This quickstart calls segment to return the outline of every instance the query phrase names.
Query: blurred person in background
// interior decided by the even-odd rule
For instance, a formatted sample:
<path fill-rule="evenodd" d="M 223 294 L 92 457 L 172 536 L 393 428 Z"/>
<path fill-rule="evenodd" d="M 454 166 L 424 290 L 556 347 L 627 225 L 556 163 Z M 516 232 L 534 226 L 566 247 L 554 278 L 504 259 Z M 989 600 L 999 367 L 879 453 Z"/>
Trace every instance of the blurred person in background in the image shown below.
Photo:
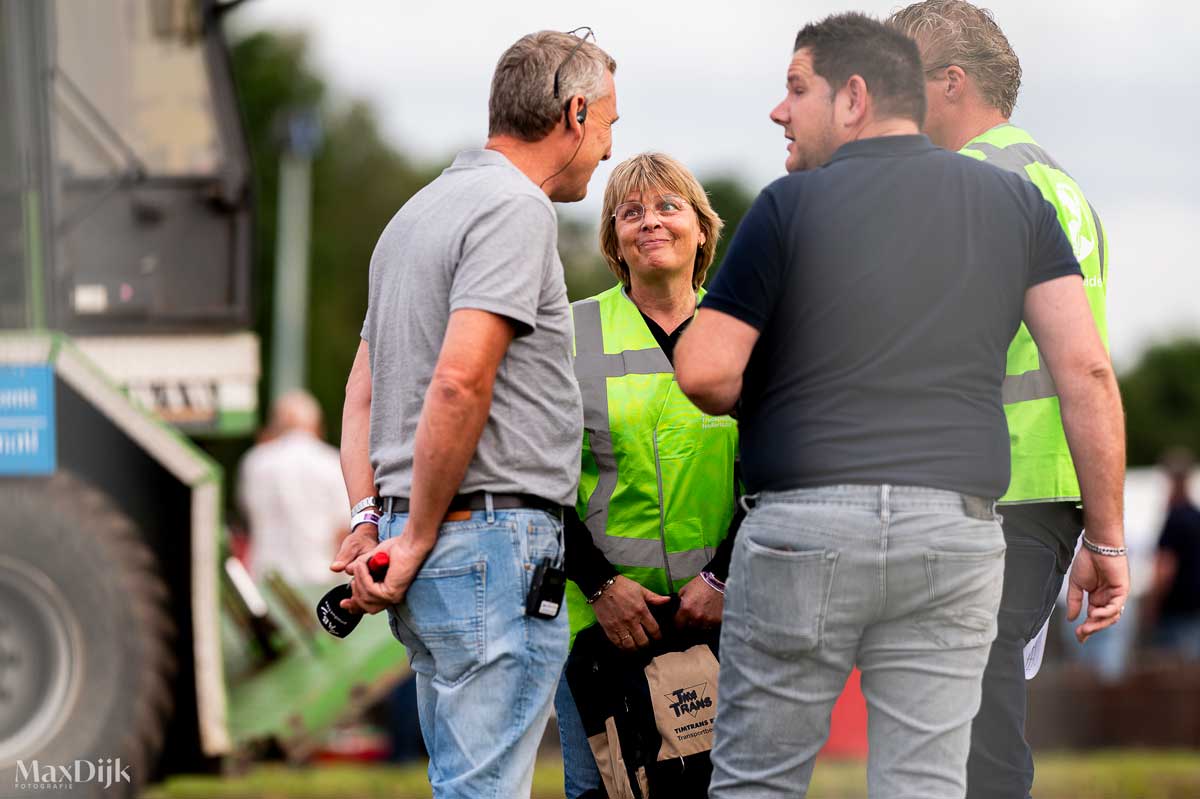
<path fill-rule="evenodd" d="M 522 37 L 501 55 L 492 77 L 486 145 L 459 153 L 450 167 L 406 203 L 383 230 L 371 259 L 368 307 L 347 387 L 343 414 L 342 465 L 354 515 L 351 532 L 329 568 L 350 574 L 354 593 L 345 608 L 375 613 L 387 608 L 394 635 L 405 645 L 417 678 L 418 714 L 430 758 L 428 778 L 437 799 L 516 799 L 530 795 L 536 753 L 568 651 L 567 614 L 547 615 L 539 595 L 531 593 L 535 570 L 562 566 L 562 508 L 575 505 L 583 408 L 572 368 L 570 307 L 557 244 L 557 217 L 552 201 L 580 201 L 599 162 L 610 157 L 617 106 L 613 59 L 593 43 L 590 28 L 579 36 L 547 30 Z M 384 581 L 377 583 L 367 574 L 366 559 L 381 550 L 391 559 Z"/>
<path fill-rule="evenodd" d="M 599 622 L 611 644 L 628 652 L 647 646 L 661 635 L 649 605 L 664 605 L 678 592 L 680 604 L 673 623 L 711 629 L 720 625 L 725 581 L 740 512 L 735 514 L 736 423 L 730 416 L 706 416 L 687 399 L 674 379 L 674 345 L 692 320 L 723 224 L 699 182 L 683 164 L 664 154 L 646 152 L 617 165 L 607 183 L 601 216 L 600 244 L 603 257 L 620 282 L 609 290 L 573 304 L 576 358 L 574 366 L 584 403 L 584 441 L 578 506 L 584 522 L 567 515 L 568 610 L 573 645 L 577 633 Z M 564 673 L 555 700 L 563 753 L 566 797 L 603 796 L 600 775 Z"/>
<path fill-rule="evenodd" d="M 801 29 L 787 73 L 787 93 L 770 115 L 787 140 L 787 176 L 765 188 L 741 222 L 717 277 L 676 351 L 676 371 L 681 388 L 707 413 L 726 412 L 738 402 L 741 460 L 750 508 L 734 546 L 721 639 L 720 698 L 711 797 L 804 796 L 837 697 L 857 664 L 869 712 L 868 790 L 871 797 L 963 797 L 971 733 L 1001 598 L 1006 544 L 995 505 L 1010 483 L 1010 445 L 1002 401 L 1005 355 L 1024 315 L 1051 371 L 1080 473 L 1090 534 L 1100 547 L 1122 548 L 1123 420 L 1115 375 L 1091 317 L 1080 269 L 1054 208 L 1024 179 L 937 148 L 920 131 L 926 105 L 924 69 L 916 43 L 896 30 L 859 14 L 840 14 Z M 1080 611 L 1081 590 L 1090 591 L 1084 636 L 1113 623 L 1128 587 L 1124 558 L 1078 559 L 1070 615 Z"/>
<path fill-rule="evenodd" d="M 258 442 L 244 455 L 238 470 L 237 498 L 250 534 L 249 557 L 251 574 L 259 580 L 273 570 L 294 586 L 327 585 L 333 582 L 328 563 L 348 531 L 346 512 L 348 508 L 338 450 L 323 440 L 322 410 L 313 396 L 302 389 L 282 394 L 271 406 L 269 421 Z"/>
<path fill-rule="evenodd" d="M 1193 468 L 1192 453 L 1178 448 L 1165 455 L 1161 463 L 1169 481 L 1168 513 L 1158 544 L 1151 601 L 1158 614 L 1152 641 L 1156 647 L 1192 660 L 1200 660 L 1200 510 L 1188 494 L 1188 484 Z"/>
<path fill-rule="evenodd" d="M 1064 429 L 1056 387 L 1028 327 L 1023 322 L 1008 349 L 1006 374 L 1002 389 L 1011 447 L 1011 482 L 1000 502 L 1007 551 L 997 633 L 984 675 L 981 707 L 972 727 L 972 742 L 968 770 L 968 797 L 1028 798 L 1034 776 L 1032 754 L 1024 737 L 1027 677 L 1037 672 L 1047 623 L 1082 534 L 1084 511 L 1080 509 L 1080 486 Z M 1076 182 L 1025 130 L 1010 123 L 1021 82 L 1020 61 L 990 12 L 962 0 L 926 0 L 893 13 L 889 23 L 918 42 L 924 67 L 927 108 L 924 130 L 934 144 L 1014 173 L 1034 184 L 1054 209 L 1082 270 L 1091 319 L 1082 322 L 1093 325 L 1107 344 L 1106 291 L 1108 268 L 1107 245 L 1100 219 Z M 1073 588 L 1096 569 L 1127 569 L 1125 558 L 1098 554 L 1085 540 L 1070 581 Z M 1026 646 L 1035 640 L 1033 659 L 1026 658 Z"/>

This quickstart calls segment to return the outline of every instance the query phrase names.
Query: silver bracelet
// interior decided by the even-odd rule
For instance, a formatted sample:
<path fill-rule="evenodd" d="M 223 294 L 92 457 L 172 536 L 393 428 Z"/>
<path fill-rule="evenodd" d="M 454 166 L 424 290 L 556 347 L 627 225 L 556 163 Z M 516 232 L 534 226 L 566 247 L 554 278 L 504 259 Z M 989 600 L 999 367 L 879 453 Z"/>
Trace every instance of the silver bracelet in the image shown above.
<path fill-rule="evenodd" d="M 353 517 L 357 515 L 361 512 L 369 508 L 379 509 L 379 505 L 380 499 L 376 496 L 372 495 L 362 499 L 351 508 L 351 516 Z"/>
<path fill-rule="evenodd" d="M 1123 546 L 1119 547 L 1114 547 L 1097 544 L 1091 541 L 1084 535 L 1082 541 L 1084 547 L 1090 551 L 1103 556 L 1116 557 L 1125 556 L 1127 552 L 1127 548 Z"/>

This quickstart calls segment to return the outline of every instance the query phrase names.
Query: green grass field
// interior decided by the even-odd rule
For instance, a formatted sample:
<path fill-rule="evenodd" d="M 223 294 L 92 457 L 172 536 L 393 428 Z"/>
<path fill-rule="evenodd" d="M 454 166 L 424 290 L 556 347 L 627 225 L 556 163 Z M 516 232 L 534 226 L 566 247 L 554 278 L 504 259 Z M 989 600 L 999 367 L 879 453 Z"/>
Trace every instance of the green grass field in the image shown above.
<path fill-rule="evenodd" d="M 398 768 L 347 765 L 295 768 L 265 764 L 237 777 L 175 777 L 146 791 L 142 799 L 418 799 L 431 796 L 422 766 Z M 1038 799 L 1195 799 L 1200 796 L 1200 752 L 1117 750 L 1086 753 L 1040 753 L 1034 792 Z M 865 764 L 858 762 L 821 761 L 817 764 L 809 796 L 813 799 L 860 799 L 865 797 Z M 539 763 L 534 782 L 533 799 L 562 799 L 560 763 L 546 760 Z"/>

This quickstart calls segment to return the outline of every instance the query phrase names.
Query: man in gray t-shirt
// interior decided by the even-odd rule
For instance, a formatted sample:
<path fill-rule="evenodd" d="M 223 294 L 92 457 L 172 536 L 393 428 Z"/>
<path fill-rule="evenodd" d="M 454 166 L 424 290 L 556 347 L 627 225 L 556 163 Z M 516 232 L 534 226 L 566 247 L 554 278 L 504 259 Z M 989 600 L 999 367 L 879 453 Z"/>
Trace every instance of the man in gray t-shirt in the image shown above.
<path fill-rule="evenodd" d="M 561 507 L 575 502 L 582 423 L 581 399 L 572 373 L 570 311 L 556 240 L 556 217 L 551 201 L 581 200 L 597 163 L 611 155 L 611 127 L 617 117 L 612 58 L 583 38 L 546 31 L 521 38 L 501 57 L 493 77 L 486 148 L 461 152 L 452 165 L 400 209 L 381 235 L 371 260 L 368 308 L 347 390 L 342 439 L 343 470 L 351 505 L 376 508 L 382 516 L 357 517 L 331 568 L 352 575 L 353 594 L 345 609 L 372 612 L 388 609 L 393 631 L 409 651 L 416 677 L 422 730 L 431 758 L 429 777 L 436 797 L 528 797 L 534 757 L 567 652 L 566 614 L 548 618 L 524 613 L 532 575 L 542 561 L 561 562 Z M 367 573 L 366 560 L 380 550 L 389 556 L 387 575 L 378 583 Z"/>
<path fill-rule="evenodd" d="M 570 365 L 571 327 L 566 288 L 556 245 L 556 214 L 548 197 L 501 153 L 487 149 L 462 152 L 441 176 L 411 199 L 384 229 L 372 257 L 369 304 L 361 338 L 368 343 L 374 395 L 371 407 L 370 458 L 380 496 L 410 497 L 413 484 L 413 451 L 426 390 L 435 369 L 450 316 L 459 309 L 474 309 L 503 317 L 515 333 L 494 380 L 492 405 L 472 459 L 458 487 L 458 494 L 482 491 L 511 494 L 528 493 L 562 506 L 573 504 L 577 482 L 582 416 L 580 394 Z"/>

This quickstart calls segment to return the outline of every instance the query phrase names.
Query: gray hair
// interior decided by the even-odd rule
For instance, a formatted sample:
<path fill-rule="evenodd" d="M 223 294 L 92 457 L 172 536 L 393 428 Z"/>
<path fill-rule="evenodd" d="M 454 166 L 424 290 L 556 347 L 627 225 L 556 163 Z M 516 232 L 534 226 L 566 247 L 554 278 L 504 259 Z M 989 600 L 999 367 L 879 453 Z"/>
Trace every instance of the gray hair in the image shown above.
<path fill-rule="evenodd" d="M 918 41 L 926 69 L 956 64 L 975 81 L 984 99 L 1006 118 L 1012 115 L 1018 96 L 1022 73 L 1019 61 L 1008 40 L 994 19 L 992 12 L 961 0 L 928 0 L 914 4 L 894 13 L 888 23 Z"/>
<path fill-rule="evenodd" d="M 616 72 L 616 62 L 592 42 L 582 42 L 575 36 L 555 31 L 541 31 L 524 36 L 506 50 L 498 61 L 493 77 L 489 102 L 489 136 L 508 135 L 532 142 L 542 139 L 564 118 L 564 107 L 572 97 L 581 95 L 590 103 L 605 95 L 605 72 Z M 559 70 L 559 95 L 554 98 L 554 77 Z M 566 61 L 577 45 L 578 50 Z"/>

